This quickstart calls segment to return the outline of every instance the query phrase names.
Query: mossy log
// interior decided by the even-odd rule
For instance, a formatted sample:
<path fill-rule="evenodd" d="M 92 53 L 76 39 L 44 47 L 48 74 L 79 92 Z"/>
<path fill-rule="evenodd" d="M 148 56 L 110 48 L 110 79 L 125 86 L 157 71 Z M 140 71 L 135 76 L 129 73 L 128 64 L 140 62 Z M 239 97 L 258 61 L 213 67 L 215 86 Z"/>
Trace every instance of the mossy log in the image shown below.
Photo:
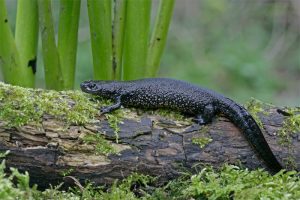
<path fill-rule="evenodd" d="M 31 182 L 38 184 L 40 188 L 45 188 L 50 184 L 55 185 L 65 181 L 64 176 L 72 176 L 82 183 L 88 180 L 97 185 L 103 185 L 110 184 L 117 179 L 121 179 L 135 172 L 158 177 L 157 183 L 163 183 L 188 171 L 194 172 L 208 165 L 218 168 L 225 163 L 233 164 L 251 169 L 266 168 L 265 164 L 246 141 L 242 133 L 228 120 L 222 116 L 218 116 L 210 125 L 202 126 L 192 123 L 190 119 L 172 112 L 150 111 L 144 111 L 132 109 L 123 109 L 117 113 L 105 116 L 98 113 L 97 108 L 103 104 L 89 95 L 77 92 L 75 98 L 72 92 L 59 92 L 25 89 L 1 84 L 0 89 L 0 151 L 11 151 L 5 158 L 7 167 L 14 167 L 22 171 L 29 171 Z M 288 113 L 271 106 L 264 106 L 257 115 L 263 127 L 265 137 L 274 153 L 283 165 L 288 169 L 300 170 L 300 136 L 296 129 L 291 128 L 293 123 L 289 124 L 293 116 L 298 116 L 298 114 Z M 81 108 L 92 106 L 86 110 L 93 110 L 94 116 L 89 117 L 79 120 L 77 114 L 87 115 L 87 111 L 73 112 L 77 104 L 84 104 Z M 38 113 L 40 117 L 38 121 L 35 113 L 28 114 L 25 110 L 28 105 Z M 43 98 L 48 105 L 44 107 L 35 103 L 38 98 Z M 68 110 L 72 110 L 73 118 L 66 118 Z M 58 112 L 54 113 L 52 109 L 62 109 L 66 115 Z M 53 99 L 53 104 L 49 103 L 47 98 Z M 23 123 L 16 123 L 13 119 L 17 119 Z M 28 119 L 22 122 L 22 117 Z M 52 94 L 56 97 L 54 102 Z M 65 182 L 66 186 L 71 182 Z M 74 98 L 70 98 L 71 93 Z M 33 115 L 32 119 L 29 115 Z"/>

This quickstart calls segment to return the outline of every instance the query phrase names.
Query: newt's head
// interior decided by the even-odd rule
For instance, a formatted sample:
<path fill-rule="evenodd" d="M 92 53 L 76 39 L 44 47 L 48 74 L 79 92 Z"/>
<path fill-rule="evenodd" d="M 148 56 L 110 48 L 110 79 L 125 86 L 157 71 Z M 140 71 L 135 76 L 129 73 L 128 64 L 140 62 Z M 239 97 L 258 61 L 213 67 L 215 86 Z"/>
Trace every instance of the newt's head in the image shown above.
<path fill-rule="evenodd" d="M 116 96 L 120 90 L 121 89 L 120 82 L 114 81 L 99 81 L 89 80 L 81 83 L 80 86 L 82 91 L 87 93 L 100 95 L 101 96 L 109 98 Z"/>

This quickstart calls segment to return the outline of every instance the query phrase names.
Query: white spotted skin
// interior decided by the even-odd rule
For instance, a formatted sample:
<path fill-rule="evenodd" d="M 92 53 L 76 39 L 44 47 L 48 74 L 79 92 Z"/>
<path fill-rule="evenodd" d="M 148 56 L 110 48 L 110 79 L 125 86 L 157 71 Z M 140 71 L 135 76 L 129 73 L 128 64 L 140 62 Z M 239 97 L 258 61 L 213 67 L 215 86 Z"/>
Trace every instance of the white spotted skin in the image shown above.
<path fill-rule="evenodd" d="M 154 108 L 168 108 L 180 111 L 184 113 L 193 114 L 197 114 L 202 112 L 205 105 L 210 104 L 216 104 L 214 96 L 221 96 L 211 91 L 207 90 L 182 81 L 175 80 L 171 79 L 161 78 L 156 78 L 154 79 L 145 79 L 133 81 L 119 82 L 111 82 L 112 87 L 110 88 L 115 88 L 115 92 L 114 95 L 121 95 L 122 105 L 126 107 Z M 110 95 L 109 98 L 114 99 L 115 96 Z M 102 93 L 97 93 L 100 95 Z"/>

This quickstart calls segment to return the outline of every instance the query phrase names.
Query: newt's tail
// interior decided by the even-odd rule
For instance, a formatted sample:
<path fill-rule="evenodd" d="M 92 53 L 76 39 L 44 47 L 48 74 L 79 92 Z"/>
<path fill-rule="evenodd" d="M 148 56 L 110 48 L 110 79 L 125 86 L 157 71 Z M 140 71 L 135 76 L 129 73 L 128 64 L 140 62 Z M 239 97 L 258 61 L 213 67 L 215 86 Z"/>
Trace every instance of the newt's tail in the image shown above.
<path fill-rule="evenodd" d="M 279 162 L 276 158 L 266 140 L 261 130 L 258 125 L 255 121 L 253 117 L 249 114 L 245 108 L 239 105 L 233 101 L 228 99 L 224 102 L 219 102 L 222 108 L 222 113 L 238 127 L 241 129 L 244 135 L 248 141 L 253 147 L 257 152 L 261 158 L 265 161 L 266 165 L 275 173 L 279 171 L 283 168 Z"/>

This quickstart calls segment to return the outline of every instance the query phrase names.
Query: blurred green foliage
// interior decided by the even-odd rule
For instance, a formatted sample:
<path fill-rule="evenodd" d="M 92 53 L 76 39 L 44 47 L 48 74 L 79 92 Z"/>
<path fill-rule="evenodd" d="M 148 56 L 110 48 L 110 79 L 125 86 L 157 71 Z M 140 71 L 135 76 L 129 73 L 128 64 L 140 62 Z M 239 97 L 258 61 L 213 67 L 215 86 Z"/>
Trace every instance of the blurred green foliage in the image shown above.
<path fill-rule="evenodd" d="M 191 0 L 185 1 L 177 0 L 175 6 L 174 16 L 170 27 L 167 45 L 162 60 L 159 76 L 164 77 L 171 77 L 189 81 L 218 91 L 233 99 L 243 103 L 251 97 L 280 105 L 299 105 L 300 98 L 300 5 L 294 0 L 281 1 L 277 0 L 220 0 L 216 1 L 204 0 Z M 77 62 L 76 83 L 77 87 L 81 81 L 92 78 L 92 62 L 86 2 L 82 1 L 81 10 Z M 37 83 L 38 87 L 43 87 L 42 79 L 43 75 L 41 57 L 38 57 Z M 14 0 L 8 4 L 12 23 L 14 20 Z M 58 6 L 60 1 L 54 1 L 54 6 Z M 54 19 L 58 17 L 58 13 L 54 13 Z M 159 1 L 154 0 L 154 6 Z"/>
<path fill-rule="evenodd" d="M 214 1 L 204 0 L 200 1 L 189 0 L 188 3 L 178 2 L 175 11 L 175 17 L 169 33 L 169 41 L 161 68 L 161 75 L 187 80 L 214 89 L 227 95 L 238 101 L 243 102 L 252 97 L 277 104 L 286 105 L 299 105 L 300 95 L 300 40 L 299 18 L 296 7 L 289 1 L 272 1 L 260 0 L 248 1 L 224 0 Z"/>

